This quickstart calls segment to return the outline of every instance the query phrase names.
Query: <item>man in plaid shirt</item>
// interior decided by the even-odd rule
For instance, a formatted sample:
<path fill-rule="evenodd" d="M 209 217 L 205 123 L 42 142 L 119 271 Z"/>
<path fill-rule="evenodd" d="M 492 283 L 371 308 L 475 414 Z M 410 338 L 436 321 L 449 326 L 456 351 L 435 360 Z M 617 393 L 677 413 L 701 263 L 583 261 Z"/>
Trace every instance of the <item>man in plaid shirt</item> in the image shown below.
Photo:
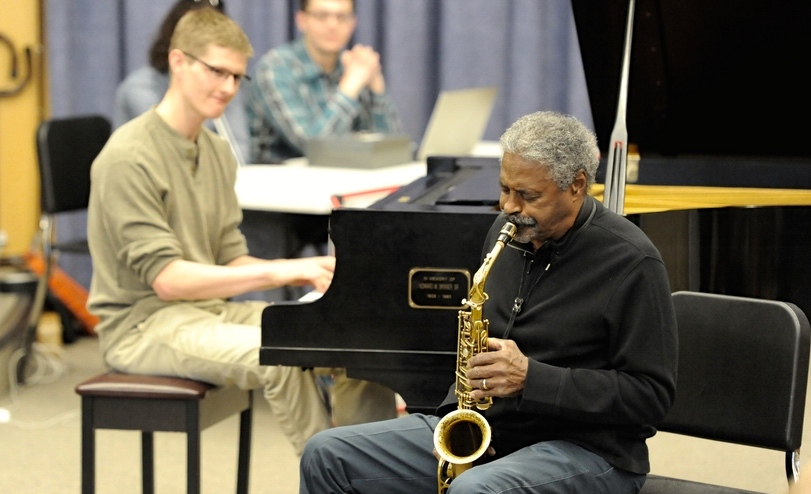
<path fill-rule="evenodd" d="M 279 163 L 286 159 L 302 156 L 306 140 L 318 137 L 345 134 L 356 131 L 399 132 L 402 127 L 395 107 L 385 91 L 385 84 L 378 53 L 368 46 L 358 45 L 345 49 L 357 25 L 353 0 L 302 0 L 295 19 L 302 36 L 295 41 L 272 50 L 260 58 L 255 68 L 254 81 L 247 96 L 246 111 L 250 129 L 251 163 Z"/>
<path fill-rule="evenodd" d="M 345 134 L 356 131 L 399 132 L 401 125 L 394 105 L 385 92 L 385 85 L 378 54 L 368 46 L 356 45 L 350 49 L 345 48 L 356 26 L 353 0 L 302 0 L 295 20 L 302 36 L 297 40 L 267 53 L 259 60 L 247 95 L 246 114 L 250 127 L 251 163 L 279 163 L 289 158 L 302 156 L 305 142 L 314 137 Z M 277 213 L 244 211 L 241 228 L 252 252 L 270 259 L 300 256 L 303 245 L 311 244 L 324 251 L 327 238 L 326 217 Z M 397 415 L 394 391 L 376 383 L 346 378 L 344 369 L 333 369 L 333 419 L 337 426 L 392 418 Z M 362 413 L 342 414 L 342 409 L 353 410 L 356 403 L 363 403 Z"/>

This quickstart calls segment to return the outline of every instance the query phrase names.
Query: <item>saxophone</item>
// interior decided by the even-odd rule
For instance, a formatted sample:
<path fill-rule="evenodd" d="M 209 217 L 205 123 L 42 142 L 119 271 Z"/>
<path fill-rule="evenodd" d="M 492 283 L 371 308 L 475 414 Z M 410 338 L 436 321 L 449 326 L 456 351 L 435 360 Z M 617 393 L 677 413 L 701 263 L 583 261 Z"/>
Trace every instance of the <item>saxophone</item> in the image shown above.
<path fill-rule="evenodd" d="M 486 419 L 472 408 L 486 411 L 492 404 L 492 396 L 474 401 L 470 396 L 472 388 L 467 377 L 468 360 L 479 353 L 487 351 L 488 329 L 489 321 L 482 317 L 483 304 L 489 297 L 483 290 L 490 269 L 503 248 L 514 237 L 518 226 L 508 221 L 501 230 L 495 245 L 485 257 L 484 262 L 474 276 L 468 299 L 461 301 L 466 308 L 459 311 L 458 321 L 458 342 L 455 391 L 458 401 L 458 408 L 442 418 L 434 431 L 434 447 L 440 457 L 437 476 L 439 494 L 446 494 L 453 479 L 472 466 L 472 463 L 485 453 L 489 446 L 491 438 L 491 429 Z"/>

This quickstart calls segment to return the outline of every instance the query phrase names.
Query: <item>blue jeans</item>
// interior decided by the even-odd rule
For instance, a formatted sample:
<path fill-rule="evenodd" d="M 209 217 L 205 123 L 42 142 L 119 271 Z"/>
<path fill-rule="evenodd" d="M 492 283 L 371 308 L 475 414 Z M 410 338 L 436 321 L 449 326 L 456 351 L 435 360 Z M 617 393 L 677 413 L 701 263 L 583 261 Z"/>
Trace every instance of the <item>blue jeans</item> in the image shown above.
<path fill-rule="evenodd" d="M 300 494 L 366 493 L 371 494 L 413 494 L 437 492 L 437 461 L 433 454 L 433 431 L 438 421 L 437 417 L 415 414 L 403 418 L 354 426 L 334 428 L 317 434 L 306 445 L 300 463 Z M 469 469 L 454 479 L 449 490 L 450 494 L 505 493 L 514 494 L 567 493 L 612 494 L 637 493 L 645 481 L 646 475 L 635 474 L 612 467 L 601 457 L 567 441 L 549 441 L 531 445 L 500 459 Z"/>

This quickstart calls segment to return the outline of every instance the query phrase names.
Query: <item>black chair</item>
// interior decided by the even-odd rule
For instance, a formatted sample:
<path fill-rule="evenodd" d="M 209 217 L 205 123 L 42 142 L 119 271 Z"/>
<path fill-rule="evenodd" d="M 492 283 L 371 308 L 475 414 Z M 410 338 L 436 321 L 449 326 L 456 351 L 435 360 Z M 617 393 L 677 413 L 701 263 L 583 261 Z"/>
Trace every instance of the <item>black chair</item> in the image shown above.
<path fill-rule="evenodd" d="M 94 377 L 77 385 L 76 391 L 82 398 L 82 494 L 95 493 L 95 430 L 100 429 L 141 430 L 142 468 L 142 493 L 149 494 L 154 492 L 153 432 L 184 432 L 187 436 L 187 493 L 194 494 L 200 493 L 200 434 L 202 430 L 240 412 L 240 425 L 236 493 L 248 494 L 252 420 L 252 392 L 231 387 L 221 388 L 202 382 L 179 378 L 135 375 L 112 372 Z"/>
<path fill-rule="evenodd" d="M 43 310 L 57 253 L 90 254 L 84 236 L 68 242 L 58 242 L 54 226 L 58 214 L 86 210 L 89 200 L 91 164 L 106 143 L 111 133 L 111 124 L 105 117 L 98 115 L 83 115 L 74 117 L 46 120 L 40 123 L 36 135 L 36 145 L 40 178 L 41 212 L 39 234 L 39 244 L 42 260 L 39 282 L 28 322 L 28 328 L 24 344 L 25 350 L 24 356 L 18 364 L 18 381 L 24 382 L 26 366 L 36 334 L 36 329 Z"/>
<path fill-rule="evenodd" d="M 811 330 L 805 314 L 797 307 L 790 303 L 695 292 L 675 292 L 673 296 L 679 331 L 679 362 L 676 400 L 664 422 L 657 426 L 660 431 L 785 452 L 785 469 L 789 484 L 799 479 L 799 450 L 801 445 L 811 342 Z M 753 492 L 745 490 L 653 475 L 649 476 L 640 494 L 736 494 Z"/>

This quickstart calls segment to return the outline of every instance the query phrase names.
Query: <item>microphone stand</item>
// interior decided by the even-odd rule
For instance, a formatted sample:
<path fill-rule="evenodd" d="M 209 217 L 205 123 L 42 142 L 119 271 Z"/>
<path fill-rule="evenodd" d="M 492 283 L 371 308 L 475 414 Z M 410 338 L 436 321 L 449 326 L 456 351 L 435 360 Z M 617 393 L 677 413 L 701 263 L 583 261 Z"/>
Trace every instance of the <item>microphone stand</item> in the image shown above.
<path fill-rule="evenodd" d="M 627 21 L 617 112 L 614 127 L 611 133 L 603 202 L 606 207 L 620 215 L 624 214 L 624 202 L 626 181 L 628 136 L 626 122 L 628 84 L 635 0 L 630 0 Z"/>

